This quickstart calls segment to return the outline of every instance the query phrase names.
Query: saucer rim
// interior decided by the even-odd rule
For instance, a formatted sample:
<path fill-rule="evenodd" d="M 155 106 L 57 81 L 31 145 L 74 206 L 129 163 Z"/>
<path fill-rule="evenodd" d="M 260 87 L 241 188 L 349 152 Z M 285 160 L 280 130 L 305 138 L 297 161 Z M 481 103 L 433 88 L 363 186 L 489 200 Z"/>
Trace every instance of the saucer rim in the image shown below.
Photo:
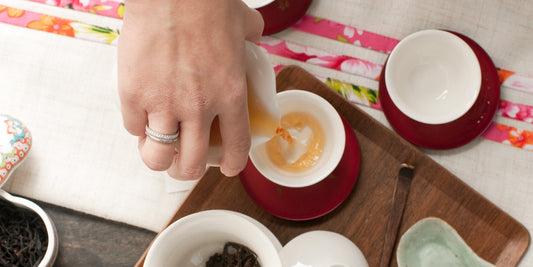
<path fill-rule="evenodd" d="M 485 50 L 477 43 L 465 35 L 452 31 L 448 31 L 464 40 L 472 49 L 476 55 L 480 64 L 482 76 L 481 88 L 477 99 L 473 106 L 461 117 L 451 122 L 440 124 L 428 124 L 417 121 L 410 118 L 396 107 L 388 94 L 387 88 L 384 81 L 386 62 L 382 71 L 379 86 L 379 97 L 382 109 L 388 121 L 394 130 L 404 138 L 414 144 L 424 148 L 440 150 L 456 148 L 467 144 L 482 134 L 490 125 L 497 111 L 500 100 L 500 85 L 497 70 L 492 60 Z"/>
<path fill-rule="evenodd" d="M 389 55 L 387 62 L 393 60 L 397 57 L 400 50 L 408 45 L 408 43 L 417 38 L 430 35 L 434 38 L 445 37 L 460 46 L 455 52 L 467 52 L 467 56 L 473 65 L 472 67 L 475 74 L 475 92 L 472 92 L 472 97 L 469 96 L 464 106 L 452 114 L 441 114 L 437 116 L 439 118 L 431 118 L 426 115 L 415 112 L 404 105 L 402 103 L 400 94 L 397 94 L 397 90 L 390 90 L 398 87 L 390 85 L 391 80 L 390 75 L 392 71 L 390 67 L 385 69 L 384 81 L 387 85 L 389 96 L 394 104 L 401 112 L 418 121 L 427 124 L 443 124 L 451 122 L 461 117 L 469 111 L 478 99 L 482 84 L 482 77 L 481 66 L 478 58 L 473 48 L 463 39 L 457 35 L 449 31 L 434 29 L 427 29 L 412 33 L 400 41 Z"/>
<path fill-rule="evenodd" d="M 319 203 L 326 203 L 319 206 L 314 206 L 313 211 L 302 213 L 298 207 L 288 209 L 287 205 L 280 207 L 273 204 L 268 204 L 268 199 L 278 196 L 282 190 L 299 191 L 304 195 L 300 197 L 299 203 L 307 203 L 309 197 L 317 198 L 315 187 L 328 183 L 327 178 L 311 186 L 298 188 L 282 186 L 274 183 L 263 176 L 258 171 L 249 160 L 244 170 L 239 174 L 239 178 L 244 189 L 250 198 L 260 207 L 267 212 L 279 218 L 294 221 L 302 221 L 315 219 L 330 213 L 343 203 L 348 197 L 355 187 L 359 177 L 361 162 L 360 144 L 348 121 L 340 115 L 345 129 L 346 141 L 346 146 L 340 164 L 333 172 L 342 166 L 353 165 L 353 172 L 340 177 L 349 183 L 349 187 L 344 185 L 335 187 L 339 194 L 325 194 L 322 199 L 329 197 L 329 201 L 322 201 Z M 269 198 L 262 197 L 258 192 L 265 189 L 251 186 L 251 181 L 258 178 L 262 178 L 262 182 L 270 187 L 271 190 Z M 252 178 L 245 179 L 248 174 Z M 250 174 L 246 173 L 253 172 Z"/>
<path fill-rule="evenodd" d="M 311 4 L 312 0 L 301 0 L 289 1 L 290 6 L 283 9 L 277 6 L 277 2 L 280 0 L 276 0 L 262 7 L 255 9 L 260 12 L 263 17 L 264 23 L 263 35 L 269 35 L 277 33 L 286 29 L 290 27 L 305 15 Z"/>

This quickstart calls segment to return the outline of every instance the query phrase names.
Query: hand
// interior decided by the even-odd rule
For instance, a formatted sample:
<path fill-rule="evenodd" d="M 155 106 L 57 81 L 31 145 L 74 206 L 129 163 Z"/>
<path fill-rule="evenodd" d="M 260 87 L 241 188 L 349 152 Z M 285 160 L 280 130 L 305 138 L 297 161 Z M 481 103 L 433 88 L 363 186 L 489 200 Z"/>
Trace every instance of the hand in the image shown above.
<path fill-rule="evenodd" d="M 213 120 L 218 116 L 223 144 L 223 154 L 220 164 L 220 171 L 227 176 L 237 175 L 245 166 L 250 146 L 250 133 L 246 98 L 245 55 L 245 39 L 256 43 L 261 35 L 264 23 L 260 14 L 247 6 L 240 0 L 126 0 L 124 20 L 118 47 L 118 81 L 122 115 L 125 128 L 132 134 L 139 137 L 139 148 L 142 159 L 149 168 L 159 171 L 167 170 L 170 176 L 180 179 L 195 179 L 201 177 L 205 171 L 210 129 Z M 164 134 L 180 133 L 177 144 L 163 144 L 145 136 L 146 124 L 154 131 Z"/>

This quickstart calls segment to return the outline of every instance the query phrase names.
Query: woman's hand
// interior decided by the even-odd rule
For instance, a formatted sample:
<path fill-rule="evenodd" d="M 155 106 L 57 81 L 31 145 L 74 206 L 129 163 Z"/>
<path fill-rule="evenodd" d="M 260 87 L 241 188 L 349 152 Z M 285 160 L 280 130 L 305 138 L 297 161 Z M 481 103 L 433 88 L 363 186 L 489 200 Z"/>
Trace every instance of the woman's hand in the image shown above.
<path fill-rule="evenodd" d="M 132 134 L 139 137 L 139 148 L 142 159 L 149 168 L 160 171 L 167 170 L 170 176 L 180 179 L 195 179 L 201 177 L 205 171 L 210 129 L 213 120 L 218 116 L 223 144 L 223 155 L 220 165 L 221 172 L 228 176 L 237 175 L 245 166 L 250 146 L 250 133 L 246 100 L 245 53 L 245 40 L 258 42 L 264 25 L 261 15 L 256 11 L 249 8 L 240 0 L 126 0 L 124 20 L 118 48 L 118 82 L 124 126 Z M 179 132 L 178 142 L 167 144 L 156 141 L 146 136 L 145 129 L 147 125 L 156 132 L 170 135 Z"/>

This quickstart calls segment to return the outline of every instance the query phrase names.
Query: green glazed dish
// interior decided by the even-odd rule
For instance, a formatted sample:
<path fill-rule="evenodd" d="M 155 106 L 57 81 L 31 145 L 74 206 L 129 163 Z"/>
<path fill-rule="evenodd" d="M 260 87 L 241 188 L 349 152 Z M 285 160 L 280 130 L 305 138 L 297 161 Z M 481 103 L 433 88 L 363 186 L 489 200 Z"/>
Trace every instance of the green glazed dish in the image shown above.
<path fill-rule="evenodd" d="M 478 256 L 465 242 L 452 226 L 440 219 L 429 217 L 421 220 L 408 229 L 399 241 L 397 252 L 397 261 L 399 267 L 439 267 L 443 266 L 466 267 L 485 267 L 494 266 Z"/>

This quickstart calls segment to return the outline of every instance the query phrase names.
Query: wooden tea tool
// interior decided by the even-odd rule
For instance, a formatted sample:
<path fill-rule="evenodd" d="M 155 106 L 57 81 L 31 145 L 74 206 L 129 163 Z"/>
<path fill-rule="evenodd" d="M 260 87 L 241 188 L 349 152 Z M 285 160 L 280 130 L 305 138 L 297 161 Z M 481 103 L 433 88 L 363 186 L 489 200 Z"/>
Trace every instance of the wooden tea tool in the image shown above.
<path fill-rule="evenodd" d="M 398 174 L 398 178 L 394 192 L 392 205 L 386 230 L 380 262 L 379 266 L 382 267 L 389 266 L 393 252 L 394 246 L 397 236 L 399 227 L 402 217 L 409 190 L 410 184 L 412 179 L 414 167 L 410 165 L 403 163 Z"/>

